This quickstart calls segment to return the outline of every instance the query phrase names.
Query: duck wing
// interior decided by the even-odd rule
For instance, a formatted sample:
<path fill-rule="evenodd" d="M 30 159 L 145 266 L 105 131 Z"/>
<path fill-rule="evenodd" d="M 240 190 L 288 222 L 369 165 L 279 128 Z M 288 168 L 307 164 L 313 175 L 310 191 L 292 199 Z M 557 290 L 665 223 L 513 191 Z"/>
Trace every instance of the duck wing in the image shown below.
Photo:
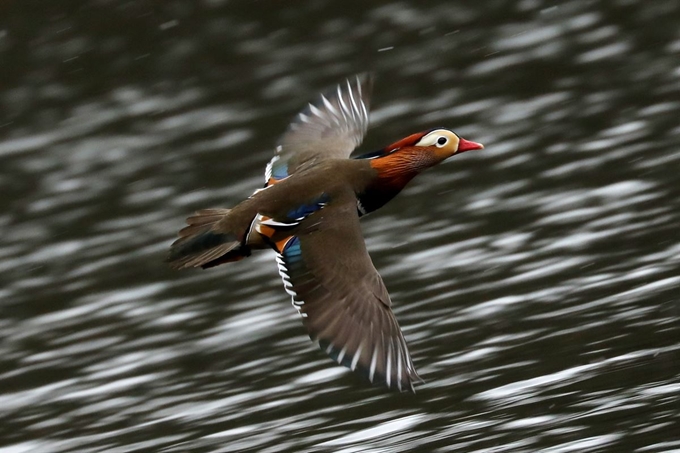
<path fill-rule="evenodd" d="M 390 388 L 413 391 L 413 383 L 421 381 L 412 362 L 404 336 L 392 311 L 389 294 L 368 253 L 362 236 L 355 202 L 351 200 L 336 206 L 332 201 L 304 219 L 285 241 L 279 241 L 277 260 L 286 291 L 292 296 L 293 304 L 299 311 L 310 336 L 335 361 L 365 376 L 373 383 L 381 383 Z"/>
<path fill-rule="evenodd" d="M 353 77 L 320 95 L 296 116 L 280 139 L 276 150 L 276 154 L 268 164 L 265 179 L 267 185 L 278 181 L 304 168 L 316 165 L 320 161 L 335 158 L 347 158 L 360 145 L 367 130 L 369 122 L 369 105 L 373 78 L 367 73 Z"/>

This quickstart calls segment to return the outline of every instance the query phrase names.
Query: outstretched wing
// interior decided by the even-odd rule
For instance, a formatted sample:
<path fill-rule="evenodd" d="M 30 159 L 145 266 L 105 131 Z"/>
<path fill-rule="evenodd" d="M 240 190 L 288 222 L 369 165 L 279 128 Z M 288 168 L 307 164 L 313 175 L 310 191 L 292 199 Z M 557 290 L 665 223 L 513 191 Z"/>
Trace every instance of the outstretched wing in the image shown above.
<path fill-rule="evenodd" d="M 369 121 L 369 104 L 372 81 L 371 75 L 363 74 L 348 79 L 334 88 L 322 94 L 295 117 L 281 138 L 277 147 L 277 153 L 267 167 L 265 181 L 269 184 L 271 179 L 278 181 L 303 168 L 314 165 L 323 160 L 333 158 L 348 158 L 354 149 L 360 145 L 367 130 Z"/>
<path fill-rule="evenodd" d="M 372 383 L 384 383 L 387 387 L 413 391 L 413 383 L 420 380 L 415 370 L 403 335 L 391 308 L 391 302 L 383 281 L 373 265 L 364 244 L 355 203 L 349 201 L 335 207 L 332 202 L 303 220 L 287 240 L 278 242 L 279 253 L 277 260 L 286 291 L 293 296 L 293 304 L 299 311 L 311 338 L 319 343 L 320 347 L 339 363 L 366 376 Z"/>

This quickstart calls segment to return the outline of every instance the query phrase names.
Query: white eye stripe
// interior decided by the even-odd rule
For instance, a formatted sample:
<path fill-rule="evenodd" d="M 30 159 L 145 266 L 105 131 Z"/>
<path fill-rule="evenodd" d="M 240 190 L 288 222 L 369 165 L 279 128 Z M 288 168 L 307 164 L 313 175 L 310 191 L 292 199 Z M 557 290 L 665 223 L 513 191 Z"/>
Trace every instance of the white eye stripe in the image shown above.
<path fill-rule="evenodd" d="M 444 145 L 448 142 L 448 138 L 442 135 L 435 133 L 430 133 L 420 139 L 416 146 L 431 146 L 436 145 L 440 147 Z M 446 141 L 441 145 L 439 144 L 439 140 L 442 138 Z"/>
<path fill-rule="evenodd" d="M 423 136 L 416 144 L 415 146 L 420 146 L 424 147 L 435 146 L 438 148 L 457 148 L 458 138 L 453 132 L 446 129 L 436 129 Z"/>

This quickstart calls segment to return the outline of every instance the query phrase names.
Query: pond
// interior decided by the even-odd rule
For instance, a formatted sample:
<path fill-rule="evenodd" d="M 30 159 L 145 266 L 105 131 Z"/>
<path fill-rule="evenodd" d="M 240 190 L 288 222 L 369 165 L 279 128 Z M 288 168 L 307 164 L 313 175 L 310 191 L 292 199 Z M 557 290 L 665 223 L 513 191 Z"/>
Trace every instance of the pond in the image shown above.
<path fill-rule="evenodd" d="M 37 8 L 20 1 L 0 5 L 0 106 L 0 303 L 0 452 L 147 451 L 180 452 L 409 452 L 413 451 L 520 452 L 620 451 L 659 452 L 680 449 L 680 120 L 680 3 L 670 0 L 597 2 L 501 1 L 464 5 L 461 1 L 375 2 L 360 7 L 332 1 L 275 2 L 62 0 Z M 372 151 L 420 130 L 443 125 L 487 148 L 455 157 L 416 178 L 395 200 L 361 221 L 367 247 L 386 284 L 417 370 L 425 380 L 414 395 L 374 388 L 331 360 L 310 341 L 282 285 L 272 251 L 208 270 L 172 271 L 163 260 L 186 216 L 203 207 L 232 207 L 262 185 L 263 170 L 289 120 L 320 91 L 364 70 L 376 74 L 370 128 L 361 150 Z"/>

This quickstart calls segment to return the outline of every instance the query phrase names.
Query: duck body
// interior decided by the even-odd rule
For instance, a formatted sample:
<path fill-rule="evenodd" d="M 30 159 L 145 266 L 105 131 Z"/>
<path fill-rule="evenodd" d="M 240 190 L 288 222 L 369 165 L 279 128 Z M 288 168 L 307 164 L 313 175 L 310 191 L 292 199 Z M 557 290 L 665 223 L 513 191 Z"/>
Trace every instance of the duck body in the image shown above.
<path fill-rule="evenodd" d="M 480 144 L 462 139 L 448 129 L 439 128 L 414 134 L 373 153 L 351 158 L 350 154 L 361 142 L 368 124 L 369 77 L 358 77 L 324 94 L 296 117 L 282 137 L 275 156 L 268 165 L 265 174 L 265 186 L 232 209 L 209 209 L 200 211 L 187 219 L 188 226 L 181 230 L 170 251 L 169 260 L 171 267 L 178 269 L 197 267 L 208 268 L 246 258 L 254 250 L 272 248 L 277 254 L 276 259 L 283 282 L 310 335 L 331 358 L 376 383 L 400 390 L 414 390 L 413 384 L 421 380 L 415 370 L 404 337 L 392 312 L 390 297 L 366 250 L 359 224 L 359 218 L 380 208 L 400 192 L 417 174 L 459 152 L 483 148 Z"/>

